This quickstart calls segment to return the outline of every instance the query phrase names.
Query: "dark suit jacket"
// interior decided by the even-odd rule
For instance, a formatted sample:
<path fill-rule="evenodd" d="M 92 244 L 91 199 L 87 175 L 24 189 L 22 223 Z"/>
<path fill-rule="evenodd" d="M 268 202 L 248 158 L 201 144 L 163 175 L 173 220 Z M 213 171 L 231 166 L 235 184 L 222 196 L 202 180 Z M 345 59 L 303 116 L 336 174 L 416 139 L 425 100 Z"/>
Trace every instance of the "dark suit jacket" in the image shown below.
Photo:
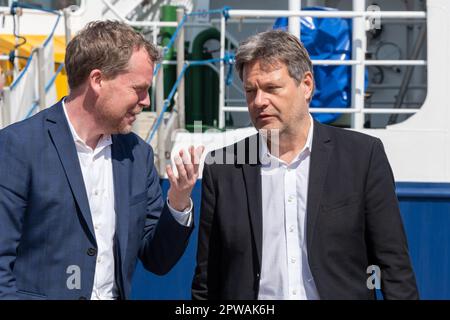
<path fill-rule="evenodd" d="M 321 299 L 375 299 L 374 291 L 367 288 L 366 282 L 370 275 L 365 272 L 369 265 L 378 265 L 381 269 L 381 289 L 386 299 L 409 299 L 418 298 L 414 274 L 411 265 L 397 200 L 392 172 L 380 140 L 369 136 L 320 124 L 315 121 L 310 164 L 307 210 L 307 246 L 310 268 Z M 234 164 L 208 164 L 204 166 L 202 186 L 202 200 L 196 269 L 192 287 L 193 299 L 256 299 L 258 295 L 262 250 L 262 212 L 260 164 L 255 161 L 256 150 L 249 154 L 250 140 L 258 140 L 256 135 L 221 151 L 224 156 L 234 160 Z M 245 161 L 240 161 L 236 150 L 246 150 Z M 211 153 L 208 161 L 220 158 L 216 153 Z"/>
<path fill-rule="evenodd" d="M 97 248 L 91 215 L 76 148 L 60 102 L 29 119 L 12 125 L 0 131 L 0 299 L 67 299 L 90 298 L 93 285 Z M 114 243 L 115 257 L 115 276 L 121 298 L 129 298 L 130 286 L 138 256 L 147 269 L 157 274 L 163 274 L 169 271 L 183 253 L 192 229 L 182 226 L 175 221 L 162 198 L 158 175 L 153 164 L 153 153 L 151 147 L 134 134 L 114 135 L 111 148 L 115 196 L 116 234 Z M 67 282 L 75 269 L 69 266 L 79 267 L 81 289 L 68 289 Z"/>

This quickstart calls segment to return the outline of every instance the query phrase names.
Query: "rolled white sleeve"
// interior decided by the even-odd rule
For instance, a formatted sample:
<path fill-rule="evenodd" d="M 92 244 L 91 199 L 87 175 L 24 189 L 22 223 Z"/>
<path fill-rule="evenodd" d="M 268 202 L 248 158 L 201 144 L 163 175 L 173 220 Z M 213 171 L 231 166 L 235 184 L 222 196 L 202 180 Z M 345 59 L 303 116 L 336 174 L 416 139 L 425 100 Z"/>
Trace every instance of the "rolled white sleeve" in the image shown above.
<path fill-rule="evenodd" d="M 190 200 L 190 207 L 183 211 L 178 211 L 171 207 L 170 203 L 169 202 L 167 198 L 167 204 L 170 211 L 175 220 L 180 224 L 184 226 L 189 227 L 192 225 L 192 220 L 193 203 L 191 197 Z"/>

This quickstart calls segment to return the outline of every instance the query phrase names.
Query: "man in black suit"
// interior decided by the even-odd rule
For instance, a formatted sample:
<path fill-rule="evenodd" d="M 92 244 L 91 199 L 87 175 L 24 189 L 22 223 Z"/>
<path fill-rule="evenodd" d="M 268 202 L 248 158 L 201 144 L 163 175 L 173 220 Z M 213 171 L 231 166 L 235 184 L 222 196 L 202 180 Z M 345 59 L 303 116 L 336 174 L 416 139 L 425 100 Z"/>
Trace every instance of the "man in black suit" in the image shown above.
<path fill-rule="evenodd" d="M 385 299 L 417 299 L 418 295 L 397 200 L 392 172 L 380 140 L 370 136 L 321 124 L 313 120 L 308 111 L 314 88 L 312 65 L 307 52 L 298 39 L 284 31 L 267 31 L 249 38 L 240 45 L 236 57 L 236 67 L 243 82 L 250 116 L 259 133 L 224 149 L 209 154 L 203 172 L 201 217 L 198 242 L 197 265 L 192 287 L 193 299 L 375 299 L 375 288 L 379 283 Z"/>

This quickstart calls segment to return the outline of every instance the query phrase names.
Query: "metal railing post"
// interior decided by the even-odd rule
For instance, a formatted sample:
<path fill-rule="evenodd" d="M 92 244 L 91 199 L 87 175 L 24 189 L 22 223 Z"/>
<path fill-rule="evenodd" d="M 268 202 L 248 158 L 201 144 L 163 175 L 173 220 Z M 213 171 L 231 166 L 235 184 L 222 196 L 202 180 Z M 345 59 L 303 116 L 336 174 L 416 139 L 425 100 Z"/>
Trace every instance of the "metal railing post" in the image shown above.
<path fill-rule="evenodd" d="M 45 64 L 44 47 L 40 46 L 36 49 L 37 62 L 38 82 L 38 90 L 39 98 L 38 96 L 39 111 L 43 110 L 46 106 L 46 91 L 45 89 L 46 85 L 45 76 Z"/>
<path fill-rule="evenodd" d="M 365 70 L 366 35 L 365 32 L 365 17 L 355 17 L 353 20 L 352 47 L 352 59 L 358 61 L 359 63 L 352 66 L 352 109 L 357 110 L 352 116 L 352 128 L 357 129 L 362 129 L 364 125 L 364 115 L 363 111 L 364 105 L 364 92 Z M 353 0 L 353 11 L 365 11 L 365 0 Z"/>
<path fill-rule="evenodd" d="M 158 166 L 160 175 L 162 175 L 165 170 L 165 143 L 164 138 L 166 126 L 162 124 L 158 127 L 157 148 L 157 152 Z M 156 92 L 155 96 L 156 108 L 156 115 L 160 114 L 163 110 L 164 100 L 164 68 L 160 68 L 156 76 Z"/>
<path fill-rule="evenodd" d="M 178 89 L 178 102 L 177 100 L 178 108 L 178 113 L 179 127 L 185 129 L 185 88 L 184 75 L 179 84 Z M 180 30 L 178 35 L 177 42 L 177 78 L 181 73 L 183 69 L 185 60 L 184 53 L 184 25 Z M 184 14 L 184 8 L 177 8 L 177 23 L 180 24 L 183 18 Z"/>
<path fill-rule="evenodd" d="M 226 24 L 226 20 L 224 15 L 221 16 L 220 41 L 220 56 L 221 60 L 219 64 L 220 65 L 219 74 L 219 113 L 218 111 L 219 117 L 219 121 L 218 125 L 219 129 L 223 129 L 225 126 L 225 115 L 224 111 L 225 101 L 225 67 L 224 63 L 225 51 L 225 42 Z"/>
<path fill-rule="evenodd" d="M 64 17 L 65 37 L 66 46 L 67 46 L 71 39 L 71 28 L 70 21 L 71 13 L 71 9 L 67 8 L 66 7 L 63 11 Z"/>
<path fill-rule="evenodd" d="M 11 124 L 11 92 L 10 87 L 5 87 L 3 91 L 3 99 L 4 99 L 1 112 L 2 128 L 3 128 Z"/>
<path fill-rule="evenodd" d="M 301 25 L 299 16 L 292 16 L 288 18 L 288 23 L 289 27 L 288 29 L 290 33 L 294 35 L 298 38 L 300 39 L 300 29 Z M 301 0 L 289 0 L 289 10 L 292 11 L 300 11 L 301 9 Z"/>

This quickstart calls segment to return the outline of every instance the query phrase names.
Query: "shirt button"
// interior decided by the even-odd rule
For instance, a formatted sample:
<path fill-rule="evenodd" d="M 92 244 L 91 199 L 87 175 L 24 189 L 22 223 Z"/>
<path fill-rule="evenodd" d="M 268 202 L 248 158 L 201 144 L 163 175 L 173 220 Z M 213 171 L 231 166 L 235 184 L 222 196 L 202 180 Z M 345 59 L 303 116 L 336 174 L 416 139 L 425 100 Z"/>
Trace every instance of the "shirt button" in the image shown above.
<path fill-rule="evenodd" d="M 290 203 L 293 202 L 294 198 L 294 196 L 290 195 L 288 198 L 288 202 Z"/>
<path fill-rule="evenodd" d="M 99 193 L 99 191 L 97 190 L 96 191 L 95 189 L 94 194 L 96 197 Z"/>
<path fill-rule="evenodd" d="M 294 289 L 292 292 L 293 295 L 296 295 L 297 293 L 296 289 L 295 291 Z"/>
<path fill-rule="evenodd" d="M 294 258 L 289 259 L 291 260 L 291 263 L 295 263 L 296 261 L 296 259 Z"/>
<path fill-rule="evenodd" d="M 87 250 L 87 254 L 90 256 L 92 256 L 96 255 L 97 251 L 95 248 L 90 248 Z"/>
<path fill-rule="evenodd" d="M 101 258 L 98 258 L 97 261 L 99 263 L 101 263 L 102 259 L 101 261 Z"/>
<path fill-rule="evenodd" d="M 292 225 L 289 227 L 289 231 L 292 232 L 294 231 L 294 227 Z"/>

